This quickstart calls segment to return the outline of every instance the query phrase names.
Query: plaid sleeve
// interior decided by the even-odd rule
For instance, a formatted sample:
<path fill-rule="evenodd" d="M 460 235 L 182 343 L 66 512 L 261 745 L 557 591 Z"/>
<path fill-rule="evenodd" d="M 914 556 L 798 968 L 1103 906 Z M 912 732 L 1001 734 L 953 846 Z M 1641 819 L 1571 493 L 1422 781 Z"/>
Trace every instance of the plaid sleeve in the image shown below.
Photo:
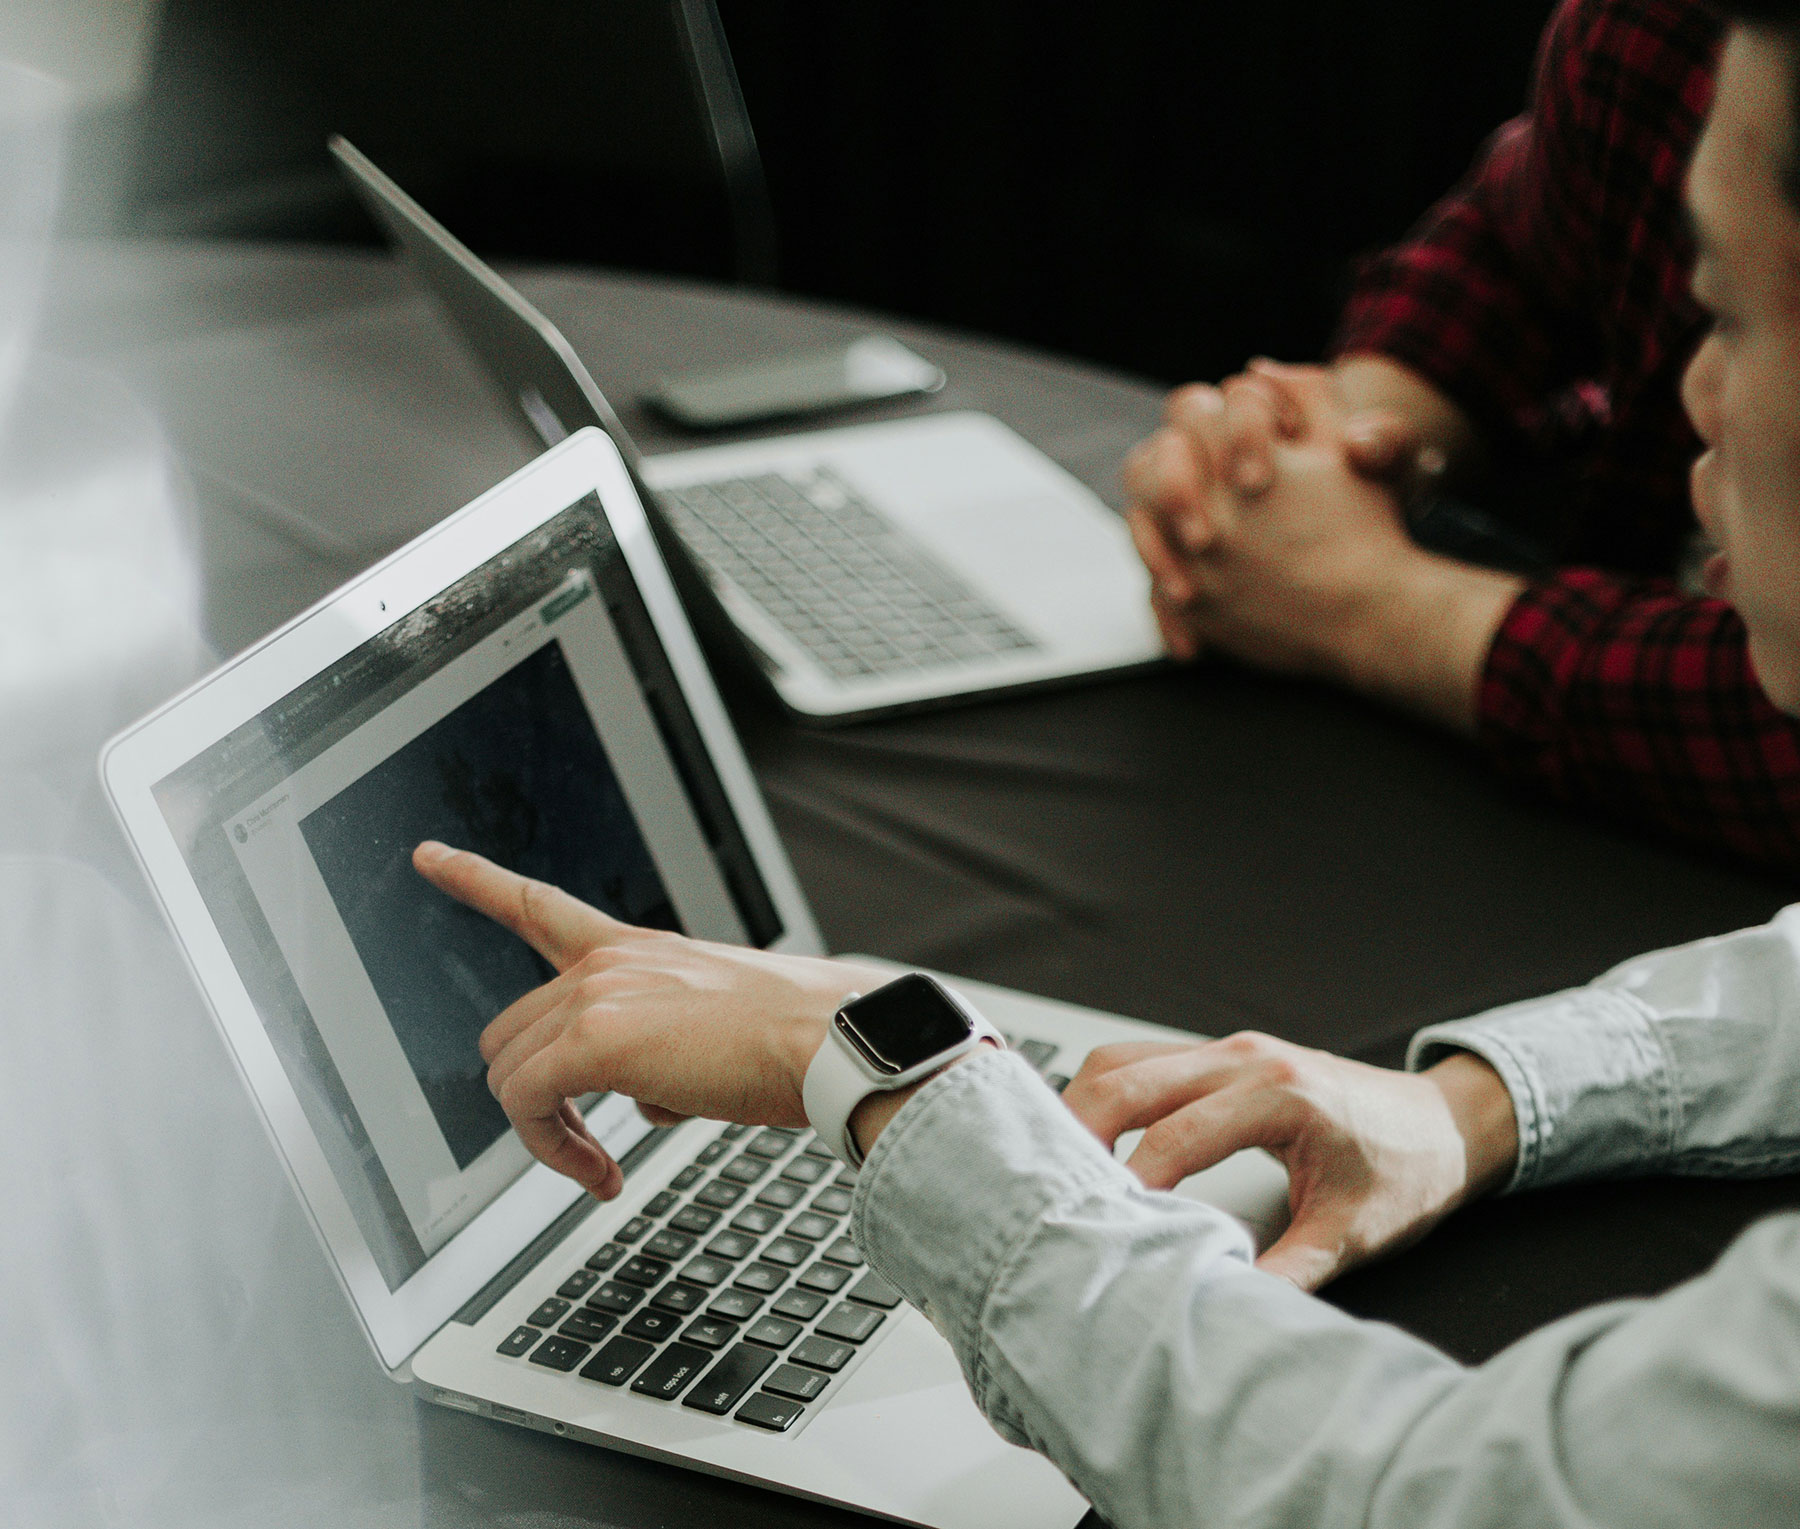
<path fill-rule="evenodd" d="M 1800 868 L 1800 724 L 1780 713 L 1762 692 L 1751 667 L 1742 619 L 1722 601 L 1686 597 L 1667 581 L 1627 579 L 1590 569 L 1568 569 L 1529 589 L 1510 610 L 1489 653 L 1479 702 L 1481 743 L 1505 774 L 1620 817 L 1650 822 L 1678 839 L 1780 869 Z"/>
<path fill-rule="evenodd" d="M 1690 0 L 1564 0 L 1545 31 L 1528 112 L 1499 129 L 1466 179 L 1429 212 L 1404 243 L 1366 262 L 1334 343 L 1334 353 L 1377 352 L 1399 360 L 1458 402 L 1498 445 L 1553 437 L 1566 426 L 1570 408 L 1595 383 L 1613 396 L 1598 409 L 1616 412 L 1646 373 L 1664 369 L 1641 337 L 1662 335 L 1669 308 L 1686 298 L 1679 195 L 1684 166 L 1710 100 L 1712 63 L 1721 31 L 1716 17 Z"/>

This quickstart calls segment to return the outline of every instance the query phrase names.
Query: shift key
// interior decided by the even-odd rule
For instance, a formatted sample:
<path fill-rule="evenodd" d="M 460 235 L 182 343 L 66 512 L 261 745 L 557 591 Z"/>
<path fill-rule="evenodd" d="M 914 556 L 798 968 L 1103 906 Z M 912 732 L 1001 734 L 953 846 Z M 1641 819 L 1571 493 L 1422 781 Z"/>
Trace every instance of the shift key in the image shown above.
<path fill-rule="evenodd" d="M 718 1415 L 729 1412 L 778 1357 L 770 1350 L 754 1345 L 740 1343 L 722 1356 L 684 1401 L 683 1406 Z"/>

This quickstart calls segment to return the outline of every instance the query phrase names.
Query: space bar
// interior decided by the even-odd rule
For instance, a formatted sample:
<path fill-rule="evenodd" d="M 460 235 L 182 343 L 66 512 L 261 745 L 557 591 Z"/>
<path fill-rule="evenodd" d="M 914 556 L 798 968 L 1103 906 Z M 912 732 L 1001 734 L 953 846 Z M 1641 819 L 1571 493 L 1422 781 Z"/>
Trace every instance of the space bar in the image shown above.
<path fill-rule="evenodd" d="M 739 1343 L 719 1359 L 685 1398 L 683 1406 L 714 1414 L 726 1414 L 770 1366 L 776 1356 L 772 1351 L 746 1343 Z"/>

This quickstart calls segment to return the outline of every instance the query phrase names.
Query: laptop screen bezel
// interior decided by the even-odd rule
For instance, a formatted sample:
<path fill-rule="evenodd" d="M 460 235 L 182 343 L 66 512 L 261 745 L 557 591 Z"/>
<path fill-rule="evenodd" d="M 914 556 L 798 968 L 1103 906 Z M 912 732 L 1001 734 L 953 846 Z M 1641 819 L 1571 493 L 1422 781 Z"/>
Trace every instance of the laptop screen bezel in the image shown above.
<path fill-rule="evenodd" d="M 576 1185 L 535 1163 L 396 1290 L 389 1290 L 154 794 L 154 784 L 549 520 L 595 494 L 641 595 L 783 928 L 772 950 L 823 954 L 819 933 L 680 604 L 617 448 L 599 430 L 588 427 L 293 620 L 105 746 L 99 763 L 106 791 L 356 1314 L 386 1370 L 395 1374 L 418 1348 L 578 1196 Z"/>

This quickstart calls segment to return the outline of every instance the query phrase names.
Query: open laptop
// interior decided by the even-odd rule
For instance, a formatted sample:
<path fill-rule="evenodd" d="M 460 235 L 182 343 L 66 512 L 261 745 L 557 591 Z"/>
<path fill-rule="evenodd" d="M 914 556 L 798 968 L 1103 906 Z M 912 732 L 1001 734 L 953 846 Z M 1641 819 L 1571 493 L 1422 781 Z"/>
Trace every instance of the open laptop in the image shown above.
<path fill-rule="evenodd" d="M 730 632 L 785 704 L 805 719 L 833 721 L 1146 665 L 1164 654 L 1148 602 L 1149 582 L 1122 521 L 1081 483 L 991 416 L 960 411 L 643 458 L 565 336 L 352 145 L 336 137 L 331 150 L 366 205 L 499 389 L 550 445 L 586 424 L 604 429 L 633 469 L 691 614 L 706 632 Z"/>
<path fill-rule="evenodd" d="M 851 1178 L 809 1134 L 699 1122 L 653 1131 L 627 1099 L 583 1100 L 591 1128 L 627 1168 L 624 1194 L 603 1207 L 527 1156 L 487 1089 L 475 1037 L 497 1011 L 548 975 L 526 946 L 430 888 L 410 870 L 410 849 L 428 835 L 478 850 L 633 921 L 784 951 L 820 954 L 821 939 L 696 645 L 620 455 L 599 431 L 584 430 L 238 657 L 105 747 L 103 782 L 365 1333 L 389 1374 L 446 1406 L 940 1529 L 1067 1529 L 1086 1506 L 1050 1464 L 1001 1440 L 974 1409 L 947 1343 L 869 1268 L 846 1234 Z M 1055 1084 L 1098 1042 L 1177 1034 L 971 982 L 959 986 Z M 1284 1208 L 1282 1171 L 1262 1154 L 1242 1154 L 1193 1184 L 1272 1230 Z"/>

